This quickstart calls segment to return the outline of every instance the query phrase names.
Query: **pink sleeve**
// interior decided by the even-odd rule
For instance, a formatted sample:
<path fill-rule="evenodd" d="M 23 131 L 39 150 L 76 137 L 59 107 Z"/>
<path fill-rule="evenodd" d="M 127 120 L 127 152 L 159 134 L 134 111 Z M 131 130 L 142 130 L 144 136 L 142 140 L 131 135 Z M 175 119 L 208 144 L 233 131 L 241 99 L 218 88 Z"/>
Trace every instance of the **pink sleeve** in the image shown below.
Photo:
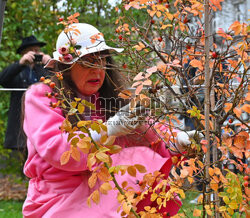
<path fill-rule="evenodd" d="M 45 95 L 46 92 L 51 92 L 51 89 L 47 85 L 41 84 L 35 84 L 37 85 L 32 85 L 30 89 L 28 89 L 25 95 L 25 109 L 24 126 L 24 130 L 27 136 L 27 140 L 31 143 L 29 146 L 33 146 L 40 157 L 53 166 L 60 169 L 68 171 L 81 171 L 87 169 L 87 156 L 81 152 L 81 159 L 79 163 L 71 158 L 67 164 L 63 165 L 60 164 L 60 158 L 63 153 L 71 148 L 67 140 L 68 134 L 61 132 L 59 128 L 65 119 L 60 108 L 54 108 L 50 107 L 50 102 L 53 101 L 46 96 Z M 57 100 L 53 99 L 54 103 Z"/>

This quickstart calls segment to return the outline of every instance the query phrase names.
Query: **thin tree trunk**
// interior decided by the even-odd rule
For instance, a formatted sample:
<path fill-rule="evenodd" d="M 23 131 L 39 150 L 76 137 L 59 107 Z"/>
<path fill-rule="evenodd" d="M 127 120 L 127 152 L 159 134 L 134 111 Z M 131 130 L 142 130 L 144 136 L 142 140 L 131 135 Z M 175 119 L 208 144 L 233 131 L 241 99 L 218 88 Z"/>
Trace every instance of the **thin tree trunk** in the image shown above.
<path fill-rule="evenodd" d="M 3 28 L 4 14 L 6 2 L 6 0 L 0 0 L 0 43 L 1 45 L 2 33 Z"/>
<path fill-rule="evenodd" d="M 204 5 L 204 17 L 205 27 L 204 31 L 205 35 L 205 44 L 204 48 L 205 56 L 205 102 L 204 106 L 205 114 L 205 137 L 208 143 L 207 146 L 207 152 L 205 156 L 205 162 L 206 166 L 205 179 L 206 181 L 210 181 L 208 170 L 210 166 L 210 136 L 209 131 L 210 129 L 209 124 L 210 118 L 209 120 L 210 108 L 210 77 L 209 60 L 209 56 L 210 36 L 209 7 L 208 0 L 205 0 Z M 208 194 L 206 199 L 204 203 L 208 204 L 210 200 L 210 194 Z M 209 193 L 209 187 L 210 186 L 206 185 L 206 193 Z M 205 212 L 204 210 L 203 217 L 205 217 Z"/>

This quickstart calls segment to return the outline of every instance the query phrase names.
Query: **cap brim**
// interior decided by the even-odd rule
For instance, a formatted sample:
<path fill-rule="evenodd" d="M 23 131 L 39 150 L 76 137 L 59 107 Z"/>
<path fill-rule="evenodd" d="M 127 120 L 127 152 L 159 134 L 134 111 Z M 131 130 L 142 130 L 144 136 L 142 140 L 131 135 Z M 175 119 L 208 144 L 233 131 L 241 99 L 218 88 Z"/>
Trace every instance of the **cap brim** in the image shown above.
<path fill-rule="evenodd" d="M 58 62 L 64 64 L 69 64 L 69 65 L 74 63 L 75 62 L 80 58 L 88 54 L 104 51 L 106 50 L 118 52 L 119 53 L 123 51 L 125 49 L 121 48 L 117 48 L 111 47 L 105 44 L 102 45 L 97 46 L 90 48 L 85 48 L 81 50 L 80 49 L 81 53 L 79 56 L 79 57 L 74 58 L 72 61 L 68 62 L 63 62 L 59 60 L 59 57 L 62 55 L 57 51 L 56 50 L 53 54 L 53 56 L 54 58 L 49 60 L 47 64 L 43 67 L 53 69 L 55 68 L 55 63 Z"/>

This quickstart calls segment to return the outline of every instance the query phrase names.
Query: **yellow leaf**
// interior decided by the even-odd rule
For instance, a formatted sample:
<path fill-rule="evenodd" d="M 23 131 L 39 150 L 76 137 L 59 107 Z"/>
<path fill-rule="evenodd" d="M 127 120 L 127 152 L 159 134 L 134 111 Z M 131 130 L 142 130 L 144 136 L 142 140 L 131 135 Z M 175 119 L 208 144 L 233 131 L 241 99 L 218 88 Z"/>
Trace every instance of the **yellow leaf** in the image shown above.
<path fill-rule="evenodd" d="M 68 132 L 72 130 L 72 126 L 69 120 L 67 119 L 65 119 L 62 124 L 60 128 L 62 130 L 60 131 L 64 131 Z"/>
<path fill-rule="evenodd" d="M 89 149 L 91 148 L 91 143 L 89 142 L 87 142 L 83 139 L 81 140 L 77 143 L 77 145 L 82 152 L 86 154 L 89 153 Z"/>
<path fill-rule="evenodd" d="M 88 182 L 89 187 L 92 188 L 96 185 L 97 178 L 97 174 L 95 173 L 91 173 L 93 174 L 89 177 Z"/>
<path fill-rule="evenodd" d="M 85 108 L 83 104 L 79 103 L 78 106 L 78 108 L 77 108 L 80 114 L 82 114 L 84 112 Z"/>
<path fill-rule="evenodd" d="M 81 101 L 81 98 L 74 98 L 74 100 L 78 102 Z"/>
<path fill-rule="evenodd" d="M 238 204 L 236 203 L 230 203 L 228 204 L 231 209 L 238 209 Z"/>
<path fill-rule="evenodd" d="M 77 102 L 72 102 L 70 103 L 73 108 L 76 108 L 77 104 Z"/>
<path fill-rule="evenodd" d="M 80 152 L 76 147 L 72 146 L 71 146 L 71 157 L 75 160 L 79 162 L 80 160 Z"/>
<path fill-rule="evenodd" d="M 97 131 L 95 132 L 100 133 L 100 127 L 98 123 L 95 122 L 91 124 L 91 129 Z"/>
<path fill-rule="evenodd" d="M 130 212 L 130 211 L 132 207 L 132 205 L 127 203 L 128 202 L 124 202 L 123 205 L 123 210 L 128 216 Z"/>
<path fill-rule="evenodd" d="M 157 11 L 156 14 L 157 17 L 160 17 L 161 16 L 161 12 L 159 11 Z"/>
<path fill-rule="evenodd" d="M 70 158 L 70 151 L 66 151 L 61 155 L 60 160 L 61 165 L 63 165 L 67 164 Z"/>
<path fill-rule="evenodd" d="M 109 162 L 109 156 L 103 152 L 99 152 L 96 154 L 96 158 L 103 162 Z"/>
<path fill-rule="evenodd" d="M 191 185 L 194 181 L 195 180 L 191 177 L 188 177 L 188 180 Z"/>
<path fill-rule="evenodd" d="M 203 201 L 203 194 L 199 195 L 199 196 L 197 200 L 198 203 L 202 203 Z"/>
<path fill-rule="evenodd" d="M 108 151 L 112 154 L 115 154 L 120 152 L 122 149 L 123 148 L 118 145 L 113 145 L 110 149 L 110 151 Z"/>
<path fill-rule="evenodd" d="M 229 200 L 230 201 L 228 197 L 227 196 L 223 196 L 223 201 L 227 204 L 229 204 Z"/>
<path fill-rule="evenodd" d="M 91 170 L 92 167 L 96 162 L 95 154 L 92 153 L 88 155 L 87 165 L 90 170 Z"/>
<path fill-rule="evenodd" d="M 155 193 L 154 192 L 151 196 L 150 200 L 153 202 L 157 199 L 158 195 Z"/>
<path fill-rule="evenodd" d="M 141 42 L 139 42 L 138 45 L 134 46 L 135 49 L 139 51 L 140 51 L 145 48 L 145 45 Z"/>
<path fill-rule="evenodd" d="M 95 190 L 92 194 L 92 198 L 93 202 L 96 202 L 94 203 L 98 204 L 100 200 L 100 195 L 98 190 Z"/>
<path fill-rule="evenodd" d="M 103 144 L 103 145 L 108 146 L 110 146 L 114 144 L 116 137 L 117 136 L 109 136 Z"/>
<path fill-rule="evenodd" d="M 100 187 L 100 192 L 103 194 L 108 194 L 108 191 L 113 189 L 112 188 L 112 187 L 109 182 L 105 182 L 107 183 L 103 183 Z"/>
<path fill-rule="evenodd" d="M 226 211 L 226 207 L 225 206 L 221 206 L 220 208 L 219 206 L 219 211 L 222 212 Z"/>
<path fill-rule="evenodd" d="M 79 141 L 79 138 L 74 138 L 70 141 L 71 145 L 76 146 Z"/>
<path fill-rule="evenodd" d="M 227 207 L 227 210 L 231 216 L 232 215 L 234 214 L 234 210 L 229 207 L 228 209 Z"/>
<path fill-rule="evenodd" d="M 142 165 L 138 164 L 136 164 L 134 165 L 137 170 L 141 173 L 146 173 L 147 172 L 146 168 Z"/>
<path fill-rule="evenodd" d="M 201 215 L 201 210 L 195 209 L 194 208 L 193 215 L 195 217 L 200 217 Z"/>
<path fill-rule="evenodd" d="M 161 198 L 157 198 L 157 201 L 156 201 L 158 205 L 161 205 L 162 201 L 162 199 Z"/>
<path fill-rule="evenodd" d="M 133 166 L 129 166 L 127 169 L 128 174 L 134 177 L 136 177 L 136 168 Z"/>
<path fill-rule="evenodd" d="M 162 25 L 160 29 L 166 29 L 168 27 L 172 27 L 174 25 L 170 24 L 166 24 L 168 25 Z"/>
<path fill-rule="evenodd" d="M 77 127 L 81 127 L 86 126 L 92 123 L 90 122 L 92 121 L 80 121 L 77 123 Z"/>
<path fill-rule="evenodd" d="M 211 216 L 212 215 L 212 211 L 209 205 L 205 205 L 205 207 L 207 214 Z"/>
<path fill-rule="evenodd" d="M 91 197 L 93 196 L 90 195 L 87 200 L 87 204 L 90 209 L 91 206 Z"/>
<path fill-rule="evenodd" d="M 210 167 L 209 167 L 208 171 L 209 169 L 209 175 L 212 176 L 214 175 L 214 169 Z"/>

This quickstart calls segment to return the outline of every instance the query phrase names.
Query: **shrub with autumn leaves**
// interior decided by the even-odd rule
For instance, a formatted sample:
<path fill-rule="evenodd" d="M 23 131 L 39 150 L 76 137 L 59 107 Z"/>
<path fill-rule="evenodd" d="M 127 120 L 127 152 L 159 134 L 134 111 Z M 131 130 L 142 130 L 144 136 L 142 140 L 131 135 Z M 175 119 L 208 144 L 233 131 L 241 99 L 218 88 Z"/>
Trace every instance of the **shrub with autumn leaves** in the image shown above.
<path fill-rule="evenodd" d="M 246 161 L 249 157 L 249 121 L 241 115 L 250 113 L 249 74 L 248 54 L 249 50 L 249 27 L 244 23 L 234 22 L 227 31 L 220 28 L 217 32 L 209 33 L 208 29 L 206 13 L 212 11 L 221 10 L 221 0 L 209 0 L 207 6 L 202 2 L 195 0 L 156 1 L 138 0 L 125 0 L 117 10 L 118 15 L 116 32 L 117 36 L 113 41 L 120 47 L 126 48 L 121 61 L 120 72 L 128 79 L 132 88 L 121 91 L 120 97 L 128 98 L 134 102 L 140 102 L 150 109 L 149 118 L 152 123 L 158 123 L 153 127 L 159 137 L 159 141 L 172 137 L 167 133 L 161 131 L 161 125 L 167 125 L 169 129 L 177 128 L 185 130 L 179 119 L 183 117 L 193 121 L 193 128 L 205 134 L 205 140 L 194 140 L 180 159 L 172 158 L 173 166 L 169 177 L 165 178 L 161 173 L 147 174 L 145 167 L 140 165 L 130 166 L 112 166 L 111 155 L 118 152 L 122 149 L 114 144 L 115 138 L 104 134 L 98 143 L 94 141 L 88 129 L 94 130 L 99 133 L 108 131 L 106 127 L 101 121 L 84 121 L 78 120 L 77 126 L 73 126 L 67 118 L 60 129 L 69 133 L 69 139 L 72 145 L 71 150 L 62 154 L 61 163 L 66 164 L 70 157 L 79 162 L 80 152 L 88 154 L 88 166 L 92 173 L 88 183 L 91 188 L 95 186 L 97 178 L 103 181 L 103 185 L 89 196 L 88 203 L 99 203 L 100 194 L 105 194 L 112 189 L 111 181 L 115 184 L 118 195 L 117 199 L 121 204 L 122 216 L 127 217 L 163 217 L 167 215 L 158 211 L 176 193 L 184 200 L 186 191 L 194 190 L 197 183 L 197 175 L 203 188 L 197 204 L 192 210 L 193 216 L 231 217 L 235 212 L 249 215 L 249 188 L 247 175 L 250 171 Z M 142 187 L 140 194 L 127 188 L 126 180 L 119 187 L 114 176 L 119 173 L 123 174 L 126 172 L 132 176 L 136 177 L 137 171 L 145 174 L 144 179 L 137 183 Z M 76 116 L 84 111 L 85 106 L 94 109 L 94 105 L 78 98 L 71 102 L 61 94 L 58 103 L 55 107 L 71 107 L 70 114 Z M 137 214 L 135 205 L 146 196 L 149 191 L 151 195 L 152 207 L 148 206 Z M 187 215 L 187 208 L 181 208 L 180 213 L 174 217 L 180 217 Z M 228 169 L 226 163 L 235 167 L 234 171 Z M 158 186 L 153 186 L 154 180 L 158 180 Z M 68 22 L 64 21 L 66 25 L 71 22 L 69 18 Z M 217 43 L 211 41 L 214 37 Z M 76 131 L 83 131 L 77 135 Z M 49 84 L 50 80 L 43 81 Z M 60 93 L 60 89 L 55 92 Z"/>

